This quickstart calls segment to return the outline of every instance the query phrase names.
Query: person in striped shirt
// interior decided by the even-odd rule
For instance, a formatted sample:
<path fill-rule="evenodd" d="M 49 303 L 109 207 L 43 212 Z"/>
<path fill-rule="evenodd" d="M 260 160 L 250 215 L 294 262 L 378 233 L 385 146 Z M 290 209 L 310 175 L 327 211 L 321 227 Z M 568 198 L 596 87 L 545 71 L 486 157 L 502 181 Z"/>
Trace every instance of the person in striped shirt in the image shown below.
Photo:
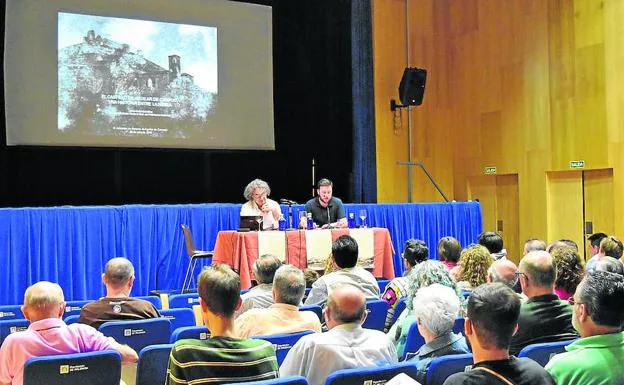
<path fill-rule="evenodd" d="M 261 380 L 277 378 L 279 374 L 277 361 L 273 347 L 268 341 L 238 338 L 234 325 L 234 312 L 240 305 L 240 277 L 226 265 L 216 265 L 206 269 L 199 275 L 198 284 L 199 301 L 204 322 L 210 331 L 211 337 L 207 340 L 182 339 L 176 342 L 171 351 L 167 373 L 166 385 L 197 383 L 218 384 Z"/>

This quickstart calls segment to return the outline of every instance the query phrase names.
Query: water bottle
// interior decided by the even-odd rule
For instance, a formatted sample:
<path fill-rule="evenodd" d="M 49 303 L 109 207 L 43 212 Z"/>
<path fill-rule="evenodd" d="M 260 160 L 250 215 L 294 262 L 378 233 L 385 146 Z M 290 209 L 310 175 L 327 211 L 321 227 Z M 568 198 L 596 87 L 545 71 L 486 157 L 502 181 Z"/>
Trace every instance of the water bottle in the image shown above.
<path fill-rule="evenodd" d="M 281 214 L 279 220 L 279 231 L 285 231 L 287 227 L 286 219 L 284 218 L 283 214 Z"/>
<path fill-rule="evenodd" d="M 313 213 L 309 212 L 307 214 L 307 229 L 310 230 L 314 229 L 314 223 L 312 218 L 312 214 Z"/>
<path fill-rule="evenodd" d="M 353 212 L 349 212 L 348 217 L 348 227 L 351 228 L 355 228 L 356 226 L 355 214 Z"/>

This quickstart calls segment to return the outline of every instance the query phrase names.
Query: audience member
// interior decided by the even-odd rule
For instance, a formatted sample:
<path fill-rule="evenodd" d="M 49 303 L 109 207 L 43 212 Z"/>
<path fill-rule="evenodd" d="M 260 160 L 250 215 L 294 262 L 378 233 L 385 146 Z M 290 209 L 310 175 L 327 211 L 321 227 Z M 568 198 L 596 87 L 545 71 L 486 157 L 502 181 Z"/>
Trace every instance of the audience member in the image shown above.
<path fill-rule="evenodd" d="M 304 273 L 299 269 L 291 265 L 282 265 L 275 273 L 272 292 L 275 303 L 266 309 L 252 309 L 239 316 L 236 320 L 236 327 L 240 337 L 245 338 L 252 336 L 299 332 L 306 330 L 312 330 L 316 332 L 321 332 L 321 322 L 315 313 L 308 311 L 299 311 L 298 307 L 304 295 L 305 289 Z"/>
<path fill-rule="evenodd" d="M 274 348 L 269 342 L 256 339 L 239 339 L 235 330 L 233 314 L 240 305 L 240 277 L 226 265 L 214 265 L 202 271 L 198 279 L 199 302 L 204 323 L 212 333 L 208 340 L 190 339 L 178 340 L 174 345 L 170 354 L 166 384 L 220 383 L 254 381 L 277 378 L 279 373 Z"/>
<path fill-rule="evenodd" d="M 459 287 L 463 290 L 472 290 L 487 281 L 487 272 L 493 261 L 492 256 L 484 246 L 472 244 L 462 251 L 459 263 L 455 277 Z"/>
<path fill-rule="evenodd" d="M 554 293 L 562 300 L 566 300 L 574 294 L 577 286 L 583 278 L 584 272 L 585 271 L 579 255 L 577 251 L 570 247 L 566 246 L 567 247 L 557 247 L 553 249 L 551 254 L 557 272 L 555 284 L 555 289 Z"/>
<path fill-rule="evenodd" d="M 524 385 L 542 385 L 555 384 L 549 374 L 536 362 L 527 358 L 517 358 L 509 354 L 509 346 L 512 335 L 518 326 L 517 322 L 520 311 L 520 300 L 511 289 L 500 283 L 489 283 L 478 287 L 473 292 L 468 301 L 468 316 L 465 321 L 465 333 L 472 348 L 474 364 L 470 370 L 454 374 L 447 378 L 443 385 L 499 385 L 503 384 Z"/>
<path fill-rule="evenodd" d="M 507 257 L 507 251 L 503 247 L 503 239 L 498 233 L 494 232 L 484 232 L 479 235 L 477 243 L 487 248 L 493 259 L 496 260 Z"/>
<path fill-rule="evenodd" d="M 518 284 L 517 265 L 512 261 L 505 258 L 494 261 L 488 269 L 487 283 L 501 283 L 509 287 L 517 293 L 522 302 L 527 301 L 527 297 L 521 293 L 521 289 L 517 290 Z"/>
<path fill-rule="evenodd" d="M 126 258 L 119 257 L 109 260 L 105 267 L 105 271 L 102 275 L 102 281 L 106 288 L 106 296 L 94 302 L 85 305 L 81 310 L 79 318 L 77 322 L 89 325 L 97 329 L 105 322 L 116 320 L 137 320 L 161 317 L 158 311 L 152 303 L 144 300 L 130 297 L 135 277 L 133 264 Z"/>
<path fill-rule="evenodd" d="M 274 229 L 278 228 L 278 222 L 282 214 L 280 205 L 275 201 L 267 197 L 270 196 L 271 190 L 269 186 L 265 181 L 258 179 L 254 179 L 245 187 L 243 195 L 246 201 L 241 207 L 240 216 L 262 216 L 262 229 Z"/>
<path fill-rule="evenodd" d="M 622 243 L 619 239 L 614 236 L 609 236 L 602 239 L 600 244 L 599 253 L 599 257 L 607 256 L 612 257 L 616 259 L 621 259 L 623 254 L 624 248 Z"/>
<path fill-rule="evenodd" d="M 578 245 L 573 240 L 565 239 L 561 239 L 555 241 L 549 245 L 546 249 L 547 252 L 550 253 L 556 248 L 561 247 L 570 247 L 574 249 L 574 250 L 578 252 Z"/>
<path fill-rule="evenodd" d="M 379 365 L 385 363 L 397 363 L 396 351 L 393 344 L 387 339 L 384 333 L 376 330 L 361 328 L 366 316 L 366 299 L 361 290 L 348 283 L 335 288 L 330 292 L 324 314 L 329 331 L 324 333 L 315 333 L 302 337 L 290 350 L 280 368 L 280 376 L 300 375 L 306 377 L 310 385 L 322 385 L 329 374 L 341 369 Z"/>
<path fill-rule="evenodd" d="M 572 324 L 582 337 L 565 348 L 567 352 L 557 355 L 545 366 L 558 385 L 583 385 L 624 384 L 624 335 L 621 331 L 621 327 L 624 322 L 624 283 L 621 275 L 600 271 L 588 273 L 577 288 L 574 296 L 570 298 L 573 308 Z"/>
<path fill-rule="evenodd" d="M 258 308 L 267 308 L 274 303 L 273 292 L 273 282 L 275 273 L 282 264 L 282 262 L 278 257 L 271 254 L 265 254 L 257 258 L 252 267 L 253 273 L 258 284 L 245 293 L 241 295 L 242 304 L 238 311 L 235 313 L 235 317 L 251 309 Z"/>
<path fill-rule="evenodd" d="M 338 198 L 333 196 L 333 184 L 329 179 L 323 178 L 317 182 L 317 197 L 310 199 L 305 205 L 304 209 L 307 213 L 311 213 L 315 227 L 320 227 L 324 228 L 333 227 L 347 227 L 347 221 L 345 212 L 342 201 Z M 301 218 L 300 227 L 305 229 L 307 218 Z"/>
<path fill-rule="evenodd" d="M 447 236 L 440 239 L 438 243 L 438 256 L 440 261 L 450 270 L 457 266 L 460 256 L 462 250 L 461 245 L 458 240 L 451 236 Z"/>
<path fill-rule="evenodd" d="M 614 273 L 619 275 L 624 276 L 624 264 L 619 260 L 608 256 L 604 256 L 596 263 L 595 268 L 596 271 L 604 271 Z"/>
<path fill-rule="evenodd" d="M 408 281 L 406 301 L 406 310 L 398 317 L 397 321 L 390 329 L 388 333 L 388 338 L 395 343 L 400 358 L 403 354 L 408 332 L 410 325 L 416 320 L 412 312 L 413 306 L 413 300 L 420 289 L 431 285 L 437 283 L 451 288 L 456 294 L 460 303 L 464 304 L 464 299 L 454 280 L 451 277 L 445 266 L 437 261 L 429 260 L 416 265 L 412 272 L 408 277 Z"/>
<path fill-rule="evenodd" d="M 318 272 L 314 270 L 309 268 L 305 268 L 304 271 L 304 275 L 306 284 L 306 288 L 311 288 L 313 284 L 320 276 Z"/>
<path fill-rule="evenodd" d="M 138 358 L 137 353 L 130 347 L 118 344 L 113 338 L 107 337 L 90 326 L 78 323 L 67 325 L 62 320 L 65 307 L 63 291 L 59 285 L 50 282 L 42 281 L 29 287 L 25 292 L 22 310 L 24 317 L 31 322 L 27 330 L 13 333 L 7 336 L 0 349 L 0 383 L 4 384 L 23 385 L 23 369 L 25 364 L 30 358 L 42 356 L 77 353 L 107 350 L 115 350 L 120 353 L 124 362 L 136 362 Z"/>
<path fill-rule="evenodd" d="M 529 298 L 522 304 L 518 321 L 518 330 L 511 340 L 510 352 L 515 355 L 524 347 L 533 343 L 560 341 L 579 337 L 571 324 L 572 308 L 566 301 L 562 301 L 554 292 L 554 288 L 557 272 L 551 255 L 544 251 L 536 251 L 528 254 L 521 260 L 518 273 L 523 293 Z"/>
<path fill-rule="evenodd" d="M 590 242 L 589 248 L 591 256 L 591 258 L 587 261 L 586 266 L 586 270 L 590 270 L 594 269 L 597 262 L 599 258 L 599 254 L 600 244 L 603 239 L 608 237 L 606 233 L 598 232 L 600 233 L 595 233 L 589 236 L 588 239 Z"/>
<path fill-rule="evenodd" d="M 454 333 L 452 329 L 460 309 L 460 302 L 454 290 L 449 287 L 438 284 L 434 284 L 418 290 L 413 302 L 413 313 L 417 323 L 418 330 L 425 340 L 425 344 L 416 352 L 408 355 L 406 359 L 416 362 L 418 369 L 418 381 L 425 383 L 427 370 L 433 358 L 448 355 L 471 353 L 464 337 L 461 333 Z"/>
<path fill-rule="evenodd" d="M 322 276 L 314 283 L 305 304 L 313 304 L 324 305 L 329 295 L 334 288 L 347 282 L 361 290 L 367 299 L 378 299 L 380 295 L 377 281 L 372 274 L 365 269 L 356 266 L 358 258 L 358 245 L 355 239 L 348 235 L 342 235 L 333 242 L 331 259 L 333 264 L 337 270 Z"/>
<path fill-rule="evenodd" d="M 406 295 L 407 277 L 406 277 L 418 263 L 428 260 L 428 249 L 424 241 L 420 240 L 411 239 L 405 242 L 405 248 L 403 254 L 403 262 L 405 270 L 403 277 L 399 277 L 394 279 L 387 285 L 382 297 L 389 305 L 385 323 L 385 332 L 391 326 L 394 318 L 395 309 L 400 299 Z"/>
<path fill-rule="evenodd" d="M 525 255 L 532 251 L 545 251 L 546 249 L 546 244 L 543 240 L 532 238 L 534 239 L 529 239 L 525 242 L 523 251 L 523 255 Z"/>

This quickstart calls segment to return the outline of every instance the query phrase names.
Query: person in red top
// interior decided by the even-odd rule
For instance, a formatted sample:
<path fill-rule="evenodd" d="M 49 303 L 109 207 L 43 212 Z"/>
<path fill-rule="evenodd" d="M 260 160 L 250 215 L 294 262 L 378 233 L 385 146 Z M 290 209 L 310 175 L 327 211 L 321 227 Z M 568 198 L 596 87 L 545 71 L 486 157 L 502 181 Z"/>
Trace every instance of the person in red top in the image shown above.
<path fill-rule="evenodd" d="M 447 236 L 440 239 L 438 245 L 438 256 L 440 261 L 446 266 L 449 271 L 455 267 L 458 263 L 460 256 L 462 250 L 461 245 L 457 239 L 451 236 Z"/>

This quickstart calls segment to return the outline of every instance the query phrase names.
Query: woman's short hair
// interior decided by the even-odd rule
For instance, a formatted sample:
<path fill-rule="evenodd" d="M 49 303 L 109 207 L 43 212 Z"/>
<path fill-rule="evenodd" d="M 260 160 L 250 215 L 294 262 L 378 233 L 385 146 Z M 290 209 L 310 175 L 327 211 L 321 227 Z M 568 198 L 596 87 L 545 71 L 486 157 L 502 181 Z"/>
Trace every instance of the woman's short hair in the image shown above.
<path fill-rule="evenodd" d="M 403 256 L 408 262 L 410 266 L 414 266 L 419 263 L 423 262 L 429 259 L 429 251 L 427 246 L 425 242 L 421 240 L 411 239 L 406 241 Z"/>
<path fill-rule="evenodd" d="M 407 296 L 406 307 L 411 310 L 413 305 L 413 300 L 416 294 L 420 289 L 437 283 L 451 288 L 456 294 L 458 298 L 463 299 L 461 292 L 456 283 L 451 277 L 446 267 L 441 262 L 433 260 L 427 260 L 415 266 L 407 277 Z"/>
<path fill-rule="evenodd" d="M 413 313 L 418 323 L 437 337 L 444 335 L 450 332 L 459 313 L 460 307 L 460 301 L 456 293 L 452 288 L 437 283 L 426 287 L 421 288 L 416 294 L 413 301 Z"/>
<path fill-rule="evenodd" d="M 268 183 L 260 179 L 254 179 L 245 187 L 244 192 L 244 197 L 247 201 L 251 201 L 253 198 L 253 193 L 256 188 L 263 189 L 266 193 L 267 196 L 269 196 L 271 191 L 269 186 Z"/>
<path fill-rule="evenodd" d="M 455 237 L 447 236 L 440 239 L 438 243 L 438 255 L 441 261 L 456 262 L 459 260 L 461 251 L 461 244 Z"/>

